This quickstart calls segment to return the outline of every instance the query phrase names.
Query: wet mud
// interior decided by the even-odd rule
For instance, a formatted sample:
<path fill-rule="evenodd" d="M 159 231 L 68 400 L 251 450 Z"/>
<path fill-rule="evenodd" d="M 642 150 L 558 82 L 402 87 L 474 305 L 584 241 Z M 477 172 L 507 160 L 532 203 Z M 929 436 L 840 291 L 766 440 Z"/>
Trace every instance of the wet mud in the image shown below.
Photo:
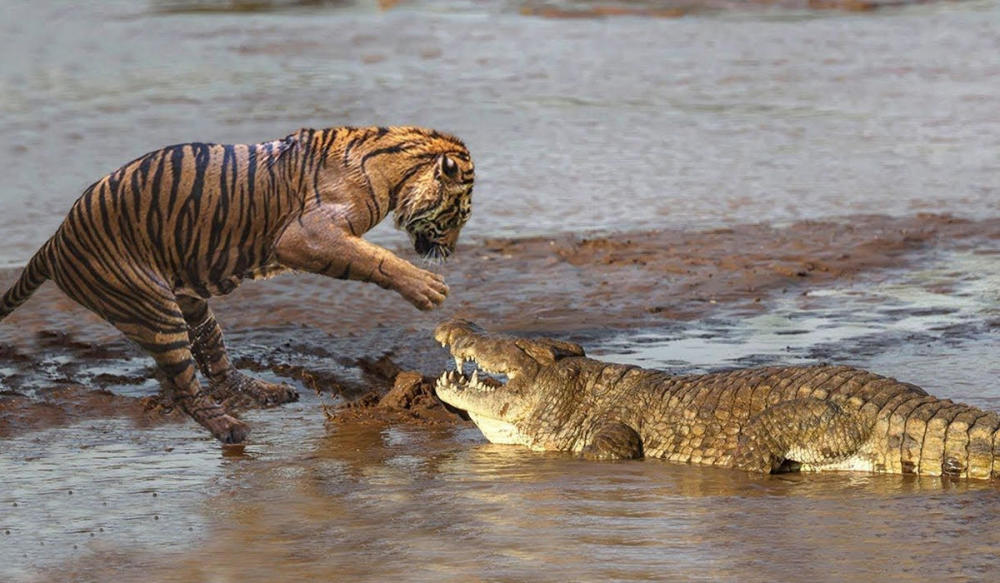
<path fill-rule="evenodd" d="M 757 224 L 705 231 L 666 230 L 625 233 L 494 239 L 461 246 L 454 260 L 440 267 L 451 287 L 450 298 L 440 310 L 419 314 L 393 294 L 368 286 L 301 275 L 248 283 L 229 296 L 212 302 L 238 367 L 291 380 L 318 394 L 330 421 L 448 423 L 460 420 L 433 397 L 432 382 L 449 360 L 429 334 L 438 320 L 458 316 L 475 320 L 497 331 L 558 335 L 587 345 L 626 329 L 669 328 L 677 322 L 706 318 L 724 311 L 731 318 L 767 313 L 777 299 L 844 282 L 890 268 L 904 268 L 917 251 L 975 248 L 1000 238 L 1000 219 L 977 221 L 929 214 L 898 218 L 866 215 L 826 221 L 802 221 L 783 226 Z M 0 436 L 10 436 L 107 416 L 126 416 L 138 427 L 183 419 L 166 395 L 159 394 L 151 361 L 110 327 L 46 285 L 36 298 L 5 321 L 0 336 Z M 1 285 L 9 285 L 18 272 L 4 272 Z"/>
<path fill-rule="evenodd" d="M 0 392 L 0 438 L 9 438 L 23 433 L 78 423 L 82 421 L 115 416 L 125 416 L 134 420 L 136 427 L 148 427 L 153 425 L 182 419 L 180 412 L 170 405 L 165 405 L 159 397 L 152 396 L 142 400 L 118 395 L 106 389 L 93 389 L 78 385 L 67 385 L 46 390 L 32 397 L 13 391 Z"/>
<path fill-rule="evenodd" d="M 394 376 L 392 388 L 385 392 L 374 390 L 340 407 L 324 407 L 328 421 L 332 423 L 403 423 L 425 425 L 453 424 L 462 420 L 468 421 L 468 417 L 444 404 L 436 395 L 434 391 L 435 380 L 416 371 L 400 371 Z"/>

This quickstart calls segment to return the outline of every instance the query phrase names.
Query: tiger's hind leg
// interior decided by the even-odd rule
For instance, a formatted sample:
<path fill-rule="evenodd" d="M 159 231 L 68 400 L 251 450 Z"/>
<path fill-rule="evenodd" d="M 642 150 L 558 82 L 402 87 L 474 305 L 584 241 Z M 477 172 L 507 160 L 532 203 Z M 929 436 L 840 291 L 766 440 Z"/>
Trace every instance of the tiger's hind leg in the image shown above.
<path fill-rule="evenodd" d="M 228 405 L 244 405 L 249 400 L 253 405 L 266 407 L 298 400 L 299 396 L 296 390 L 286 385 L 269 383 L 245 374 L 234 367 L 227 353 L 221 330 L 206 300 L 189 296 L 178 296 L 178 302 L 187 324 L 192 353 L 203 375 L 209 380 L 212 396 Z"/>
<path fill-rule="evenodd" d="M 250 430 L 247 424 L 229 415 L 201 386 L 197 378 L 194 359 L 191 352 L 187 325 L 174 295 L 162 281 L 148 279 L 148 272 L 142 273 L 124 261 L 113 264 L 90 257 L 92 264 L 100 265 L 103 269 L 78 269 L 78 265 L 86 265 L 84 261 L 69 263 L 56 263 L 52 279 L 70 298 L 103 317 L 153 357 L 156 362 L 163 391 L 177 402 L 185 412 L 222 442 L 232 444 L 245 442 Z"/>
<path fill-rule="evenodd" d="M 176 315 L 165 322 L 162 316 L 158 319 L 155 329 L 145 324 L 127 323 L 108 319 L 130 339 L 138 344 L 153 357 L 161 374 L 161 382 L 167 394 L 171 397 L 197 422 L 211 432 L 214 437 L 226 444 L 245 443 L 250 430 L 247 424 L 227 414 L 221 405 L 203 390 L 196 376 L 195 362 L 191 353 L 186 324 L 176 306 L 160 305 L 164 309 L 172 308 Z"/>

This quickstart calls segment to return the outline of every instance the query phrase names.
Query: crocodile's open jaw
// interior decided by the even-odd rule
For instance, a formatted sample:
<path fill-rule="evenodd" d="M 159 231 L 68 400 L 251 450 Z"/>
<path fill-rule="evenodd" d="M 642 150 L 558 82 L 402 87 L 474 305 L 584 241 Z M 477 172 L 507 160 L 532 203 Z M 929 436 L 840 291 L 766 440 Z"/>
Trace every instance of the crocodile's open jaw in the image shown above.
<path fill-rule="evenodd" d="M 498 371 L 490 370 L 471 360 L 475 367 L 469 376 L 464 373 L 465 358 L 453 355 L 455 359 L 455 370 L 445 372 L 437 379 L 436 390 L 438 397 L 446 403 L 458 409 L 465 411 L 487 439 L 492 443 L 526 445 L 527 441 L 513 421 L 509 404 L 497 391 L 505 391 L 506 383 L 497 379 L 495 375 L 503 375 Z"/>
<path fill-rule="evenodd" d="M 467 412 L 490 442 L 531 445 L 517 426 L 533 408 L 540 397 L 533 388 L 533 381 L 540 371 L 563 357 L 583 355 L 583 350 L 577 344 L 547 339 L 526 339 L 487 333 L 473 323 L 461 320 L 454 320 L 440 325 L 435 329 L 435 338 L 450 351 L 455 360 L 456 370 L 446 372 L 437 380 L 436 389 L 438 397 L 447 404 Z M 462 370 L 466 362 L 473 362 L 477 368 L 467 377 Z M 506 376 L 506 382 L 495 381 L 496 376 Z"/>

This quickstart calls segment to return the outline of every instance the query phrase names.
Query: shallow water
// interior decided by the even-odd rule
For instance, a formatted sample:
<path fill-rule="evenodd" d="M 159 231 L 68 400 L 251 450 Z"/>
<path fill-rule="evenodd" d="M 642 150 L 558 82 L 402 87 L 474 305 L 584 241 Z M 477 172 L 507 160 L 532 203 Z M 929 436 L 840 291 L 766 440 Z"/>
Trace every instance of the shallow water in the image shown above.
<path fill-rule="evenodd" d="M 195 442 L 166 454 L 155 450 L 172 436 L 153 434 L 144 445 L 110 444 L 86 456 L 55 450 L 33 462 L 35 470 L 48 465 L 61 476 L 77 476 L 53 488 L 26 492 L 16 489 L 2 501 L 8 507 L 5 574 L 20 577 L 19 566 L 71 559 L 69 572 L 114 576 L 115 580 L 303 581 L 320 579 L 444 581 L 487 580 L 776 580 L 791 576 L 822 580 L 920 580 L 982 576 L 1000 566 L 996 549 L 1000 494 L 992 484 L 866 475 L 755 477 L 736 472 L 652 461 L 602 464 L 481 443 L 474 430 L 431 432 L 421 429 L 344 426 L 328 432 L 312 431 L 303 442 L 280 436 L 241 459 L 219 459 L 217 447 Z M 25 531 L 14 518 L 40 519 L 42 527 Z M 142 463 L 146 479 L 132 483 L 134 465 Z M 6 479 L 17 485 L 18 471 Z M 296 418 L 284 412 L 284 424 Z"/>
<path fill-rule="evenodd" d="M 760 7 L 698 14 L 678 19 L 637 17 L 553 19 L 520 15 L 520 10 L 541 2 L 418 2 L 383 11 L 373 2 L 259 2 L 247 5 L 274 9 L 201 12 L 239 2 L 113 2 L 91 3 L 3 0 L 4 67 L 0 68 L 0 130 L 10 145 L 0 196 L 1 263 L 22 264 L 55 228 L 83 187 L 130 159 L 163 145 L 185 141 L 252 142 L 285 135 L 298 127 L 408 123 L 438 127 L 464 137 L 476 159 L 478 185 L 467 237 L 642 227 L 711 225 L 871 212 L 904 213 L 937 209 L 975 217 L 1000 213 L 1000 181 L 995 170 L 1000 134 L 1000 3 L 990 0 L 925 5 L 867 13 L 788 11 Z M 374 238 L 401 242 L 402 237 L 383 227 Z"/>
<path fill-rule="evenodd" d="M 0 127 L 10 145 L 0 196 L 0 264 L 21 264 L 54 229 L 79 192 L 100 175 L 147 150 L 180 141 L 253 141 L 283 135 L 302 125 L 418 123 L 451 131 L 466 139 L 477 162 L 476 207 L 467 231 L 470 238 L 578 230 L 689 227 L 871 212 L 945 211 L 973 217 L 1000 214 L 996 157 L 1000 136 L 1000 1 L 945 3 L 860 14 L 754 9 L 700 13 L 681 19 L 614 18 L 564 20 L 522 16 L 520 2 L 420 2 L 381 12 L 374 2 L 273 2 L 271 10 L 218 10 L 225 2 L 0 2 L 6 50 L 0 74 Z M 324 424 L 319 397 L 297 382 L 302 402 L 249 415 L 254 441 L 242 456 L 227 456 L 190 421 L 142 428 L 125 418 L 102 418 L 0 440 L 0 580 L 222 581 L 403 580 L 427 581 L 900 580 L 984 579 L 1000 567 L 1000 494 L 992 484 L 867 475 L 767 476 L 649 461 L 602 464 L 486 444 L 472 427 L 441 429 Z M 919 270 L 866 276 L 857 283 L 780 299 L 766 315 L 731 314 L 613 337 L 588 336 L 587 350 L 603 358 L 686 372 L 776 362 L 845 361 L 922 385 L 936 394 L 1000 411 L 996 323 L 1000 275 L 996 254 L 960 252 L 924 257 Z M 20 348 L 38 329 L 66 331 L 79 340 L 110 346 L 111 355 L 73 369 L 74 380 L 135 397 L 152 393 L 148 361 L 126 348 L 112 329 L 62 302 L 16 329 L 2 329 L 0 340 Z M 231 337 L 237 355 L 256 359 L 279 337 L 321 346 L 333 329 L 255 327 L 244 322 Z M 27 393 L 62 377 L 84 349 L 48 349 L 33 378 L 23 379 L 23 366 L 0 364 L 0 379 Z M 345 371 L 327 352 L 303 353 L 284 349 L 314 367 Z M 402 241 L 383 227 L 373 239 Z"/>

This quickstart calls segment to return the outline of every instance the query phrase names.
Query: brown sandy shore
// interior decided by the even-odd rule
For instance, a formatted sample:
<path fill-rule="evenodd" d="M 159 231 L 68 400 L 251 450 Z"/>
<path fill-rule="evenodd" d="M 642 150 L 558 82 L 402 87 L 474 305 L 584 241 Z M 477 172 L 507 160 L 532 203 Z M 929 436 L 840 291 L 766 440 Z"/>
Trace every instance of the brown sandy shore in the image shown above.
<path fill-rule="evenodd" d="M 974 221 L 939 215 L 921 214 L 907 217 L 853 216 L 838 220 L 804 221 L 785 226 L 743 225 L 706 231 L 669 230 L 601 235 L 493 239 L 461 246 L 455 258 L 440 268 L 452 288 L 449 299 L 436 311 L 421 314 L 392 294 L 370 285 L 337 282 L 311 275 L 285 276 L 264 282 L 250 282 L 213 305 L 240 366 L 295 378 L 307 387 L 356 403 L 335 413 L 343 419 L 453 421 L 429 393 L 428 377 L 436 376 L 448 360 L 429 335 L 435 323 L 455 315 L 473 319 L 495 330 L 558 335 L 584 341 L 616 329 L 655 328 L 673 321 L 703 318 L 723 308 L 732 314 L 756 314 L 768 309 L 770 299 L 850 280 L 876 270 L 909 267 L 917 250 L 974 249 L 986 239 L 1000 239 L 1000 218 Z M 69 301 L 50 282 L 0 328 L 0 438 L 99 417 L 126 415 L 143 424 L 185 419 L 159 398 L 148 383 L 153 368 L 109 326 Z M 18 274 L 16 270 L 0 273 L 0 285 L 8 286 Z M 142 390 L 120 391 L 121 386 L 141 386 Z M 395 382 L 397 390 L 377 404 Z"/>

